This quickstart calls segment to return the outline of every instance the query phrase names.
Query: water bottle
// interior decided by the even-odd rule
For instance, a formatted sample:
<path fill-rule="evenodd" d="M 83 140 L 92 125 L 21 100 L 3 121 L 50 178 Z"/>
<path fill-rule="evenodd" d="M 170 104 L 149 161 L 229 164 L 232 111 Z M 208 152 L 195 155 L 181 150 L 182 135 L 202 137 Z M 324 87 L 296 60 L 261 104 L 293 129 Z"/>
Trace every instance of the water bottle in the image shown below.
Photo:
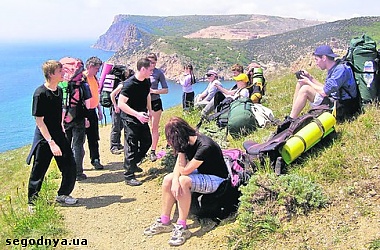
<path fill-rule="evenodd" d="M 371 61 L 366 61 L 364 64 L 364 72 L 371 72 L 369 73 L 364 73 L 364 80 L 368 88 L 370 88 L 372 83 L 374 79 L 374 71 L 373 62 Z"/>

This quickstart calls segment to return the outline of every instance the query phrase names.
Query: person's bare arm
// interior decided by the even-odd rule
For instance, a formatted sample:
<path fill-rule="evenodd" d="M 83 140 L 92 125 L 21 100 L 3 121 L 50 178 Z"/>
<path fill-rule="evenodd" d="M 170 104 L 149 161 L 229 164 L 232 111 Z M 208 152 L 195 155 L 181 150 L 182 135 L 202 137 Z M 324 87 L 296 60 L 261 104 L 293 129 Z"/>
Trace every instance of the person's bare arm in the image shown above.
<path fill-rule="evenodd" d="M 49 132 L 45 123 L 44 122 L 44 117 L 35 117 L 36 121 L 36 124 L 45 140 L 47 141 L 54 156 L 62 156 L 62 153 L 60 148 L 55 142 Z"/>

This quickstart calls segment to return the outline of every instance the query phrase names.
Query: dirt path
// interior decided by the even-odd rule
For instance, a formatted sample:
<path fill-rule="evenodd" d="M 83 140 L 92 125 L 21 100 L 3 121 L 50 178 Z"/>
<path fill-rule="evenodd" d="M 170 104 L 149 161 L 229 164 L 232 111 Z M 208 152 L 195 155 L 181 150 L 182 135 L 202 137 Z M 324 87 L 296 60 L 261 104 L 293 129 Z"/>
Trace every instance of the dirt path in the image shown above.
<path fill-rule="evenodd" d="M 159 180 L 146 172 L 152 167 L 162 168 L 159 160 L 153 164 L 149 160 L 141 166 L 144 170 L 139 179 L 144 181 L 143 185 L 136 187 L 127 186 L 124 182 L 122 165 L 123 155 L 112 155 L 109 150 L 109 133 L 111 125 L 101 127 L 101 142 L 100 149 L 101 161 L 105 166 L 105 170 L 93 170 L 89 160 L 87 145 L 85 145 L 86 153 L 84 167 L 88 179 L 77 183 L 72 196 L 79 198 L 79 205 L 72 207 L 62 207 L 61 211 L 65 218 L 66 227 L 70 232 L 69 236 L 76 239 L 87 239 L 89 249 L 173 249 L 167 244 L 170 234 L 164 234 L 148 237 L 143 235 L 143 230 L 148 226 L 160 215 L 161 201 L 161 193 Z M 190 220 L 189 227 L 193 235 L 185 244 L 177 249 L 227 249 L 227 236 L 229 232 L 228 228 L 232 224 L 221 225 L 211 230 L 206 226 L 201 226 L 199 222 Z M 85 248 L 81 245 L 80 249 Z"/>

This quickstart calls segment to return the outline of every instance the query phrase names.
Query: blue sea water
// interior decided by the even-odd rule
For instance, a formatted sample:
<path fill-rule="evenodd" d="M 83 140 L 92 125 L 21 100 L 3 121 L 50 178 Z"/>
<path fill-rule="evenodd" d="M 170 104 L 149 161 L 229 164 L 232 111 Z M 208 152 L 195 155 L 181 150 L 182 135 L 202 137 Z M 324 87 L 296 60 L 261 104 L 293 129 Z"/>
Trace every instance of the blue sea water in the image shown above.
<path fill-rule="evenodd" d="M 31 114 L 31 106 L 32 96 L 36 88 L 44 82 L 41 66 L 43 62 L 50 59 L 54 59 L 58 60 L 63 57 L 68 56 L 80 58 L 84 61 L 91 56 L 97 56 L 106 62 L 114 53 L 90 48 L 92 42 L 85 42 L 67 43 L 60 43 L 32 44 L 28 43 L 10 44 L 0 44 L 0 116 L 1 120 L 0 125 L 0 152 L 18 148 L 30 144 L 33 138 L 33 134 L 35 127 L 35 121 Z M 169 94 L 162 95 L 164 109 L 172 107 L 181 103 L 182 90 L 180 85 L 173 82 L 169 81 Z M 207 85 L 207 83 L 198 83 L 194 85 L 195 93 L 200 93 Z M 222 83 L 227 87 L 231 87 L 233 83 L 231 82 Z M 108 117 L 107 121 L 111 121 Z"/>

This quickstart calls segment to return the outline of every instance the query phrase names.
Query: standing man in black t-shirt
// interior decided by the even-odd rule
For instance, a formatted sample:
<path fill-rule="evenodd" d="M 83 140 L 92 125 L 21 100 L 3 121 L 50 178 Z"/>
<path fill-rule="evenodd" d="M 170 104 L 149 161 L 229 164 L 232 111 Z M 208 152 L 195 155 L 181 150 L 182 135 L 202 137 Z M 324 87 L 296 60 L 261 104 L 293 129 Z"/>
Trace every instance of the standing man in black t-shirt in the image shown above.
<path fill-rule="evenodd" d="M 70 194 L 74 187 L 76 179 L 76 167 L 72 152 L 63 130 L 62 123 L 62 97 L 63 99 L 62 89 L 58 87 L 58 83 L 63 80 L 62 64 L 58 61 L 50 60 L 43 64 L 42 68 L 46 80 L 44 84 L 38 87 L 35 91 L 33 97 L 32 110 L 32 114 L 35 118 L 36 122 L 36 126 L 32 148 L 26 163 L 30 164 L 32 156 L 34 156 L 33 165 L 29 179 L 28 190 L 28 203 L 33 210 L 33 204 L 39 193 L 44 178 L 52 158 L 54 156 L 59 169 L 62 174 L 61 186 L 58 191 L 58 195 L 55 201 L 70 205 L 77 203 L 78 199 L 71 197 Z"/>
<path fill-rule="evenodd" d="M 149 78 L 153 71 L 153 67 L 149 59 L 144 58 L 137 61 L 137 70 L 136 74 L 125 81 L 119 97 L 118 104 L 119 107 L 122 112 L 121 116 L 124 128 L 124 137 L 125 141 L 124 152 L 125 156 L 124 163 L 124 168 L 126 171 L 124 174 L 126 184 L 132 186 L 137 186 L 142 184 L 141 181 L 136 180 L 135 172 L 142 172 L 142 169 L 136 165 L 144 158 L 152 143 L 152 138 L 148 122 L 151 115 L 151 103 L 150 90 L 151 84 Z"/>

